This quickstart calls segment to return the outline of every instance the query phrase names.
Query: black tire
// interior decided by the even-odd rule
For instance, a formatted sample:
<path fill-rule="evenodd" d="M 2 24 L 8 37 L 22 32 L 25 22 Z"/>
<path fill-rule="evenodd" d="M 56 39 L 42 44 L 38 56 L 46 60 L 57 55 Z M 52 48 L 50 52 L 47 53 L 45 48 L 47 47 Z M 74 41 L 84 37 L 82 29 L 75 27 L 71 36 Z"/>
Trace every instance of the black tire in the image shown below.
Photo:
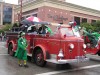
<path fill-rule="evenodd" d="M 11 43 L 8 47 L 8 53 L 10 56 L 14 56 L 13 45 Z"/>
<path fill-rule="evenodd" d="M 100 52 L 96 53 L 99 55 L 97 56 L 100 56 Z"/>
<path fill-rule="evenodd" d="M 44 56 L 42 51 L 43 50 L 39 49 L 35 52 L 34 58 L 34 62 L 37 63 L 35 64 L 41 67 L 44 67 L 46 65 L 46 61 L 44 60 Z"/>

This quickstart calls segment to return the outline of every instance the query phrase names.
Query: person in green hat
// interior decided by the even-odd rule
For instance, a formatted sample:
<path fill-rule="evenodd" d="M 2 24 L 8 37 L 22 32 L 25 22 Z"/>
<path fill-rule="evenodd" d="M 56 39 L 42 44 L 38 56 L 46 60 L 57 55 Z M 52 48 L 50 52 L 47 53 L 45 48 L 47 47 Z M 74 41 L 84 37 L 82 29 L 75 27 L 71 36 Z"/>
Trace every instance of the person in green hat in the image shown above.
<path fill-rule="evenodd" d="M 25 33 L 23 32 L 21 32 L 19 37 L 18 42 L 17 50 L 15 54 L 15 55 L 18 59 L 18 64 L 21 68 L 22 66 L 22 60 L 24 63 L 24 67 L 28 67 L 27 62 L 26 64 L 27 60 L 27 49 L 26 51 L 27 46 L 27 42 L 25 38 Z"/>

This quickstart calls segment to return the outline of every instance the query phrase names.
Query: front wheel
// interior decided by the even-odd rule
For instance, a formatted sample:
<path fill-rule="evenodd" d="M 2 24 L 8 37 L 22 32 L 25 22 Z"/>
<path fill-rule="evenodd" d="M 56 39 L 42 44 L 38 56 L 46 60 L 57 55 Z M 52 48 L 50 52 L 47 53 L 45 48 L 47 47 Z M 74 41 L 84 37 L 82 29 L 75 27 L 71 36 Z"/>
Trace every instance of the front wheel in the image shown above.
<path fill-rule="evenodd" d="M 8 47 L 8 54 L 12 56 L 14 56 L 13 45 L 11 43 Z"/>
<path fill-rule="evenodd" d="M 96 53 L 98 54 L 99 57 L 100 55 L 100 53 Z"/>
<path fill-rule="evenodd" d="M 46 65 L 46 60 L 45 62 L 43 53 L 41 49 L 38 49 L 35 53 L 35 55 L 34 60 L 37 65 L 42 67 Z"/>

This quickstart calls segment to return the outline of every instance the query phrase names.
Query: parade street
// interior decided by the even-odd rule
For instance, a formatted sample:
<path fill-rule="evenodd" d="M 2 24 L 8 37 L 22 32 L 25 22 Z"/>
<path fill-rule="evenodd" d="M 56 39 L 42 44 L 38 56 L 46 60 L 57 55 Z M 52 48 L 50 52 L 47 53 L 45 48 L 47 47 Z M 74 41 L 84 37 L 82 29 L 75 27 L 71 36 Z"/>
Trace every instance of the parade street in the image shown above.
<path fill-rule="evenodd" d="M 100 75 L 100 61 L 92 60 L 91 60 L 84 62 L 78 63 L 74 63 L 63 65 L 62 66 L 64 67 L 57 67 L 56 64 L 48 63 L 47 64 L 45 67 L 40 67 L 31 62 L 30 57 L 27 58 L 29 58 L 28 63 L 29 67 L 27 68 L 23 67 L 19 67 L 17 63 L 17 58 L 11 56 L 7 54 L 7 49 L 5 45 L 5 42 L 0 42 L 0 75 Z"/>

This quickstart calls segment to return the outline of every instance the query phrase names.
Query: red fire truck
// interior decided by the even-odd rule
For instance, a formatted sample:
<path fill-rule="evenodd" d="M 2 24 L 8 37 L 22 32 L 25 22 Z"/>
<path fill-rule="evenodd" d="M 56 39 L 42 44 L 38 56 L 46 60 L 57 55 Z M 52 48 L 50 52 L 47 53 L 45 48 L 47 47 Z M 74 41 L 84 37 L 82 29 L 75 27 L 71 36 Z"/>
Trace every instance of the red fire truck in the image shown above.
<path fill-rule="evenodd" d="M 17 45 L 18 35 L 20 31 L 22 31 L 26 33 L 25 37 L 26 37 L 28 43 L 27 52 L 28 52 L 27 55 L 33 58 L 31 59 L 34 60 L 35 63 L 39 66 L 43 66 L 47 63 L 46 62 L 56 63 L 57 64 L 62 64 L 76 62 L 80 62 L 88 60 L 89 59 L 85 57 L 86 49 L 85 51 L 86 47 L 86 44 L 85 46 L 84 41 L 80 36 L 78 31 L 76 31 L 74 27 L 69 25 L 61 25 L 57 26 L 49 25 L 46 27 L 50 27 L 53 33 L 49 34 L 51 33 L 42 34 L 36 33 L 38 34 L 34 34 L 31 32 L 30 31 L 33 26 L 36 26 L 37 30 L 39 29 L 39 26 L 43 25 L 39 23 L 39 24 L 37 23 L 36 25 L 26 26 L 26 28 L 16 28 L 14 29 L 13 27 L 12 31 L 8 32 L 7 33 L 7 43 L 8 53 L 11 55 L 13 55 L 15 51 L 16 53 Z M 46 23 L 45 25 L 47 25 Z M 17 31 L 14 31 L 15 30 Z"/>

